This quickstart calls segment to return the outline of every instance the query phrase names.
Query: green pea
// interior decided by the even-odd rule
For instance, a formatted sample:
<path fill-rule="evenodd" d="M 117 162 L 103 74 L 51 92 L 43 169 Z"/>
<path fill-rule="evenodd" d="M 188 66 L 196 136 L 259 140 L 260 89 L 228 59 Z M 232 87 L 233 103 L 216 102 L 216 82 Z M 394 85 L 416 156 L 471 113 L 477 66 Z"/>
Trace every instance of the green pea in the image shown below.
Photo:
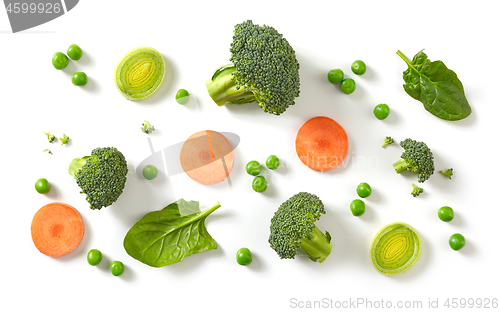
<path fill-rule="evenodd" d="M 465 246 L 466 242 L 464 236 L 458 233 L 456 233 L 451 236 L 449 240 L 449 244 L 452 249 L 457 251 L 461 249 Z"/>
<path fill-rule="evenodd" d="M 178 104 L 184 105 L 188 103 L 190 98 L 188 91 L 187 91 L 184 89 L 179 89 L 175 97 Z"/>
<path fill-rule="evenodd" d="M 84 86 L 87 84 L 88 80 L 88 79 L 87 75 L 83 72 L 75 72 L 72 76 L 72 83 L 76 86 Z"/>
<path fill-rule="evenodd" d="M 352 72 L 356 74 L 357 75 L 361 75 L 365 73 L 366 71 L 366 65 L 363 61 L 359 60 L 357 60 L 352 63 L 351 68 Z"/>
<path fill-rule="evenodd" d="M 255 192 L 264 192 L 267 188 L 267 180 L 262 176 L 258 176 L 256 177 L 255 177 L 252 183 L 252 187 Z"/>
<path fill-rule="evenodd" d="M 102 254 L 99 250 L 95 249 L 93 249 L 89 251 L 87 255 L 87 260 L 90 265 L 95 266 L 99 264 L 101 262 L 102 258 Z"/>
<path fill-rule="evenodd" d="M 241 248 L 237 251 L 236 256 L 237 263 L 243 266 L 247 266 L 247 265 L 251 264 L 252 260 L 252 255 L 249 249 L 247 248 Z"/>
<path fill-rule="evenodd" d="M 359 184 L 356 190 L 357 194 L 362 198 L 365 198 L 370 196 L 372 191 L 370 186 L 368 183 L 364 183 L 364 182 Z"/>
<path fill-rule="evenodd" d="M 148 180 L 152 180 L 156 178 L 158 174 L 158 170 L 155 166 L 151 165 L 146 165 L 143 169 L 142 173 L 143 173 L 144 178 Z"/>
<path fill-rule="evenodd" d="M 340 87 L 341 91 L 346 94 L 350 94 L 354 92 L 356 88 L 356 85 L 354 80 L 350 78 L 347 78 L 341 81 Z"/>
<path fill-rule="evenodd" d="M 354 216 L 362 216 L 365 212 L 365 204 L 362 200 L 358 199 L 356 199 L 351 202 L 350 207 L 351 211 Z"/>
<path fill-rule="evenodd" d="M 448 206 L 442 206 L 438 211 L 438 216 L 442 221 L 447 222 L 453 220 L 454 216 L 454 212 L 452 208 Z"/>
<path fill-rule="evenodd" d="M 61 70 L 67 67 L 69 63 L 68 57 L 63 53 L 61 52 L 55 52 L 52 58 L 52 63 L 55 68 L 59 70 Z"/>
<path fill-rule="evenodd" d="M 271 170 L 274 170 L 278 168 L 280 164 L 279 158 L 273 154 L 266 159 L 266 167 Z"/>
<path fill-rule="evenodd" d="M 123 274 L 125 269 L 125 268 L 122 262 L 118 261 L 113 261 L 110 265 L 111 273 L 115 276 L 119 276 Z"/>
<path fill-rule="evenodd" d="M 71 45 L 70 45 L 67 51 L 68 56 L 73 60 L 77 61 L 81 58 L 83 54 L 82 50 L 78 45 L 74 44 L 73 44 Z"/>
<path fill-rule="evenodd" d="M 256 176 L 260 174 L 261 170 L 261 166 L 259 162 L 254 160 L 247 163 L 246 168 L 247 173 L 250 175 Z"/>
<path fill-rule="evenodd" d="M 380 120 L 382 120 L 388 117 L 390 113 L 390 109 L 388 105 L 386 104 L 379 104 L 374 108 L 373 112 L 376 118 Z"/>
<path fill-rule="evenodd" d="M 329 71 L 327 76 L 329 81 L 330 82 L 335 84 L 336 83 L 340 83 L 344 78 L 344 74 L 342 70 L 340 69 L 333 69 Z"/>
<path fill-rule="evenodd" d="M 41 194 L 45 194 L 49 192 L 50 190 L 50 186 L 49 182 L 45 179 L 43 178 L 41 178 L 36 181 L 35 186 L 36 191 Z"/>

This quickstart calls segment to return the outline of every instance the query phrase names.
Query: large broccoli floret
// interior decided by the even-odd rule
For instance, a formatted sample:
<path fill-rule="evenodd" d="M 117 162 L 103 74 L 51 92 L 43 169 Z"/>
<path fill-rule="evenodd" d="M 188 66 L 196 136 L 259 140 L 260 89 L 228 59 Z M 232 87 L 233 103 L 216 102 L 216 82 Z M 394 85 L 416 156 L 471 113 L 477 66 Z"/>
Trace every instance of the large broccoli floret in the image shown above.
<path fill-rule="evenodd" d="M 324 233 L 316 227 L 315 223 L 325 211 L 322 201 L 315 195 L 306 192 L 302 192 L 293 196 L 281 205 L 271 220 L 269 242 L 271 246 L 277 253 L 281 259 L 292 259 L 297 255 L 306 255 L 313 261 L 321 263 L 327 258 L 331 251 L 332 247 L 330 234 L 327 232 Z"/>
<path fill-rule="evenodd" d="M 398 174 L 407 170 L 418 173 L 418 182 L 425 182 L 434 172 L 434 160 L 433 155 L 431 151 L 425 143 L 416 141 L 408 138 L 400 142 L 401 147 L 405 150 L 402 154 L 400 160 L 392 165 Z"/>
<path fill-rule="evenodd" d="M 87 195 L 86 199 L 90 205 L 90 209 L 98 209 L 109 206 L 116 201 L 123 191 L 125 184 L 128 171 L 126 160 L 122 153 L 113 147 L 106 147 L 104 148 L 97 148 L 92 151 L 91 156 L 87 156 L 75 158 L 71 163 L 68 172 L 75 177 L 77 184 L 81 187 L 81 192 Z"/>
<path fill-rule="evenodd" d="M 266 112 L 276 115 L 280 115 L 291 105 L 295 104 L 294 100 L 299 94 L 300 85 L 299 72 L 299 65 L 294 51 L 285 38 L 272 27 L 265 25 L 260 26 L 253 24 L 251 20 L 246 21 L 235 26 L 233 38 L 230 49 L 231 55 L 230 60 L 232 64 L 223 66 L 217 69 L 211 78 L 207 80 L 206 84 L 208 92 L 217 105 L 222 106 L 228 104 L 241 104 L 256 102 Z"/>

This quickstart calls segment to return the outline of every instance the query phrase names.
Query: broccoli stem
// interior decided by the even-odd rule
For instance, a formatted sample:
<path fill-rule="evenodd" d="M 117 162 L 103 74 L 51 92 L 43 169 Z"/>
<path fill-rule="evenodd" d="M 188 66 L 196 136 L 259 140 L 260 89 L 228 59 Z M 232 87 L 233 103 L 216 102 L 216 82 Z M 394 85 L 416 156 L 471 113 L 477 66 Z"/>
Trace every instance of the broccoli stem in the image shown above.
<path fill-rule="evenodd" d="M 242 87 L 237 86 L 233 77 L 233 73 L 237 71 L 233 64 L 223 66 L 217 69 L 211 79 L 206 80 L 207 89 L 211 97 L 218 106 L 223 106 L 227 104 L 244 104 L 257 101 L 256 100 L 254 93 L 249 91 L 244 91 Z"/>
<path fill-rule="evenodd" d="M 400 159 L 400 160 L 394 163 L 393 166 L 395 170 L 398 174 L 407 170 L 408 170 L 408 165 L 404 159 Z"/>
<path fill-rule="evenodd" d="M 300 249 L 312 260 L 316 262 L 323 262 L 328 256 L 331 252 L 332 247 L 331 238 L 329 234 L 325 235 L 320 229 L 315 226 L 314 230 L 310 233 L 307 237 L 300 239 L 301 243 Z"/>
<path fill-rule="evenodd" d="M 76 175 L 80 169 L 84 166 L 88 158 L 90 158 L 90 156 L 83 156 L 85 157 L 80 157 L 74 158 L 70 164 L 68 171 L 69 174 L 76 178 Z"/>

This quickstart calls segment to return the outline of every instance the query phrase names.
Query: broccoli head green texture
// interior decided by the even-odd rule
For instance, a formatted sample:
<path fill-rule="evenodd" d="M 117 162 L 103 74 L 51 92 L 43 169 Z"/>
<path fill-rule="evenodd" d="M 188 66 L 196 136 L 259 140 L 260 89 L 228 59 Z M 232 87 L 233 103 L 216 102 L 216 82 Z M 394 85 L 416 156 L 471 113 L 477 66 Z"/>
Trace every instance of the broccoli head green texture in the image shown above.
<path fill-rule="evenodd" d="M 75 177 L 77 183 L 81 189 L 81 193 L 84 193 L 91 209 L 98 209 L 109 206 L 116 201 L 123 191 L 125 184 L 128 171 L 126 160 L 122 153 L 113 147 L 106 147 L 104 148 L 95 148 L 92 152 L 90 156 L 79 157 L 74 159 L 71 163 L 68 172 Z"/>
<path fill-rule="evenodd" d="M 324 234 L 320 229 L 316 227 L 315 223 L 325 211 L 322 201 L 315 195 L 305 192 L 300 192 L 281 204 L 271 220 L 269 241 L 270 245 L 277 253 L 281 259 L 292 259 L 297 255 L 304 255 L 308 257 L 313 261 L 322 263 L 330 253 L 332 248 L 331 237 L 328 231 Z"/>
<path fill-rule="evenodd" d="M 211 97 L 217 105 L 222 106 L 228 104 L 242 104 L 256 102 L 266 112 L 276 115 L 280 115 L 290 106 L 295 104 L 295 98 L 299 96 L 300 87 L 299 70 L 299 64 L 296 58 L 295 52 L 286 39 L 272 27 L 265 25 L 261 26 L 254 24 L 250 19 L 235 26 L 233 38 L 230 49 L 231 55 L 230 60 L 232 64 L 219 67 L 214 73 L 212 77 L 206 81 L 207 89 Z"/>
<path fill-rule="evenodd" d="M 418 186 L 413 183 L 412 182 L 412 186 L 413 188 L 411 194 L 412 194 L 414 198 L 415 197 L 419 196 L 420 194 L 424 192 L 423 188 L 418 187 Z"/>
<path fill-rule="evenodd" d="M 408 138 L 400 142 L 400 146 L 405 150 L 402 154 L 400 160 L 393 164 L 393 167 L 398 174 L 407 170 L 418 173 L 418 182 L 424 182 L 429 179 L 434 172 L 434 159 L 433 155 L 431 151 L 425 143 L 416 141 Z"/>

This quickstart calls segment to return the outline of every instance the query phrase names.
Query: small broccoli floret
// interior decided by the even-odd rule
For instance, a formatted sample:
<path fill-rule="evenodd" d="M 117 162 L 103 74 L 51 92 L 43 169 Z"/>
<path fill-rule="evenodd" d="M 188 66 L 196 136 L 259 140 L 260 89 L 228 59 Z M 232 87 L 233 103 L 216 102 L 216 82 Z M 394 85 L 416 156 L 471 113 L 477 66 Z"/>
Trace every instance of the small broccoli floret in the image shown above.
<path fill-rule="evenodd" d="M 451 169 L 447 169 L 446 171 L 440 170 L 439 173 L 440 173 L 449 179 L 451 179 L 451 178 L 453 174 L 453 168 L 449 168 Z"/>
<path fill-rule="evenodd" d="M 48 152 L 46 153 L 52 154 L 51 150 L 49 149 L 44 149 L 43 152 Z"/>
<path fill-rule="evenodd" d="M 285 38 L 272 27 L 265 25 L 260 26 L 252 23 L 250 19 L 235 26 L 233 38 L 230 49 L 231 55 L 230 60 L 232 64 L 223 66 L 217 69 L 211 78 L 206 81 L 207 89 L 211 97 L 217 105 L 222 106 L 228 104 L 241 104 L 256 102 L 266 112 L 276 115 L 280 115 L 290 106 L 295 104 L 295 97 L 299 96 L 300 83 L 299 74 L 299 64 L 293 49 Z"/>
<path fill-rule="evenodd" d="M 126 160 L 122 153 L 113 147 L 107 147 L 105 148 L 97 148 L 92 151 L 91 156 L 87 156 L 75 158 L 71 163 L 68 172 L 75 177 L 77 184 L 81 187 L 81 192 L 87 195 L 86 199 L 89 204 L 91 209 L 98 209 L 109 206 L 116 201 L 123 191 L 125 184 L 128 171 Z"/>
<path fill-rule="evenodd" d="M 422 193 L 423 193 L 424 190 L 413 183 L 412 184 L 413 189 L 411 193 L 414 196 L 412 197 L 416 197 L 418 196 Z"/>
<path fill-rule="evenodd" d="M 329 255 L 332 247 L 330 234 L 328 232 L 324 233 L 316 227 L 315 223 L 325 211 L 322 201 L 315 195 L 306 192 L 302 192 L 293 196 L 282 204 L 276 212 L 271 220 L 269 241 L 270 245 L 277 253 L 281 259 L 292 259 L 297 255 L 304 255 L 316 262 L 323 262 Z"/>
<path fill-rule="evenodd" d="M 51 144 L 55 139 L 55 135 L 53 135 L 49 132 L 44 132 L 44 133 L 47 137 L 48 140 Z"/>
<path fill-rule="evenodd" d="M 407 170 L 418 173 L 418 182 L 425 182 L 434 172 L 434 160 L 433 155 L 431 151 L 425 143 L 412 140 L 408 138 L 401 142 L 400 143 L 401 147 L 405 150 L 402 154 L 400 160 L 393 164 L 394 168 L 398 174 Z"/>
<path fill-rule="evenodd" d="M 59 139 L 61 143 L 61 145 L 68 144 L 69 140 L 69 137 L 64 134 L 63 133 L 63 137 L 61 138 L 59 138 Z"/>
<path fill-rule="evenodd" d="M 146 120 L 144 120 L 144 124 L 143 122 L 141 129 L 144 133 L 148 134 L 152 133 L 155 129 L 153 125 L 151 124 Z"/>
<path fill-rule="evenodd" d="M 384 149 L 386 146 L 394 143 L 394 141 L 392 137 L 387 136 L 384 140 L 384 144 L 383 142 L 382 146 Z"/>

